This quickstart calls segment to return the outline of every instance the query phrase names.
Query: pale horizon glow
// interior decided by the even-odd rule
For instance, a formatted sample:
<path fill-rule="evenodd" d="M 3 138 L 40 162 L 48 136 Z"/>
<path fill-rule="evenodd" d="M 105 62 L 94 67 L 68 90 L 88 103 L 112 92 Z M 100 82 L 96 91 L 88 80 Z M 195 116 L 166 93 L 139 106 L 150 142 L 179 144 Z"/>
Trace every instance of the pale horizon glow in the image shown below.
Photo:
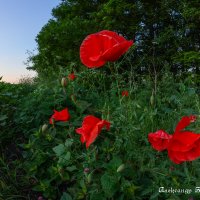
<path fill-rule="evenodd" d="M 27 70 L 25 63 L 28 57 L 27 50 L 36 53 L 37 51 L 37 44 L 35 38 L 42 28 L 52 17 L 51 13 L 52 9 L 59 5 L 60 0 L 47 0 L 43 1 L 39 0 L 30 1 L 24 0 L 1 0 L 0 3 L 0 77 L 3 76 L 3 81 L 8 82 L 14 83 L 18 82 L 20 78 L 25 77 L 32 77 L 36 75 L 36 73 L 32 71 Z"/>

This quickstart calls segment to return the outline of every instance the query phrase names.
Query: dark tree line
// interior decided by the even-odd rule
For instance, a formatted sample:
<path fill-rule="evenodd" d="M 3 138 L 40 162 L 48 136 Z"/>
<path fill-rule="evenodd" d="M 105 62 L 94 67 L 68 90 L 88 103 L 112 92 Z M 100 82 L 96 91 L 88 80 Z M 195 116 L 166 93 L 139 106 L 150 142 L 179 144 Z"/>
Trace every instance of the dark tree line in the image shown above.
<path fill-rule="evenodd" d="M 166 66 L 176 75 L 182 73 L 192 72 L 198 74 L 200 70 L 199 61 L 200 63 L 200 37 L 199 33 L 200 21 L 200 0 L 106 0 L 62 0 L 60 4 L 52 10 L 53 18 L 45 25 L 37 36 L 36 40 L 38 45 L 38 54 L 31 56 L 30 60 L 33 64 L 29 69 L 35 70 L 41 76 L 52 76 L 58 73 L 60 69 L 67 67 L 72 68 L 75 66 L 78 71 L 81 67 L 79 56 L 79 48 L 83 39 L 89 34 L 106 29 L 118 32 L 126 37 L 135 41 L 135 47 L 129 56 L 129 63 L 135 67 L 137 73 L 146 73 L 150 71 L 160 71 Z"/>

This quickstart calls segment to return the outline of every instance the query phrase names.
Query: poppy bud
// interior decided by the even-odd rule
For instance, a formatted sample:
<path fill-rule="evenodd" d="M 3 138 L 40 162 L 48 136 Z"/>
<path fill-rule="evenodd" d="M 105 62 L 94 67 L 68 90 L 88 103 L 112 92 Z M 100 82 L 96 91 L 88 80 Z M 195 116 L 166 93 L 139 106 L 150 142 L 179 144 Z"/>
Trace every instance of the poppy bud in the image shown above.
<path fill-rule="evenodd" d="M 138 108 L 142 108 L 141 107 L 139 104 L 136 104 L 137 109 Z"/>
<path fill-rule="evenodd" d="M 152 107 L 154 103 L 154 95 L 152 94 L 150 98 L 150 103 Z"/>
<path fill-rule="evenodd" d="M 92 173 L 90 173 L 87 177 L 87 182 L 90 184 L 92 180 Z"/>
<path fill-rule="evenodd" d="M 68 75 L 68 79 L 71 81 L 75 81 L 74 80 L 76 77 L 74 73 L 72 73 Z"/>
<path fill-rule="evenodd" d="M 89 168 L 85 168 L 84 171 L 84 173 L 87 173 L 91 170 Z"/>
<path fill-rule="evenodd" d="M 121 172 L 125 169 L 125 164 L 121 164 L 118 168 L 117 171 L 118 173 Z"/>
<path fill-rule="evenodd" d="M 122 96 L 129 96 L 129 92 L 127 90 L 123 90 L 125 91 L 122 91 Z"/>
<path fill-rule="evenodd" d="M 48 125 L 46 124 L 45 123 L 42 127 L 42 133 L 46 132 L 47 128 L 48 130 Z"/>
<path fill-rule="evenodd" d="M 61 81 L 61 83 L 62 87 L 66 87 L 67 83 L 67 81 L 65 77 L 63 77 Z"/>
<path fill-rule="evenodd" d="M 76 103 L 76 98 L 74 94 L 73 94 L 70 96 L 72 101 L 74 102 L 72 103 Z"/>

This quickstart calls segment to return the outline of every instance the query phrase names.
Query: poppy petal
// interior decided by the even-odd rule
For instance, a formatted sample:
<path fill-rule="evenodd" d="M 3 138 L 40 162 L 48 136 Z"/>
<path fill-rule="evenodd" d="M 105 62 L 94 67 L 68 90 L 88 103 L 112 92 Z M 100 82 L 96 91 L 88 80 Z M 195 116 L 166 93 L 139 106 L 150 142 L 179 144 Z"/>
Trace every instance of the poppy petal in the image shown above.
<path fill-rule="evenodd" d="M 60 111 L 58 111 L 54 110 L 54 113 L 51 117 L 49 121 L 50 124 L 54 123 L 53 122 L 53 118 L 55 121 L 68 121 L 70 119 L 70 115 L 68 109 L 66 108 Z"/>
<path fill-rule="evenodd" d="M 72 73 L 68 75 L 68 79 L 72 81 L 76 78 L 75 74 L 73 73 Z"/>
<path fill-rule="evenodd" d="M 172 162 L 174 162 L 175 164 L 179 164 L 183 161 L 181 161 L 175 156 L 178 155 L 174 152 L 170 150 L 168 150 L 168 156 Z"/>
<path fill-rule="evenodd" d="M 87 141 L 89 139 L 90 133 L 95 125 L 101 120 L 93 116 L 89 115 L 90 116 L 85 117 L 82 124 L 82 127 L 76 129 L 76 133 L 79 134 L 81 134 L 81 142 L 83 143 Z"/>
<path fill-rule="evenodd" d="M 191 149 L 192 149 L 195 143 L 199 141 L 200 141 L 200 134 L 197 134 L 192 132 L 186 131 L 187 132 L 182 132 L 177 134 L 173 136 L 173 140 L 170 141 L 168 148 L 173 151 L 183 152 L 187 152 Z"/>
<path fill-rule="evenodd" d="M 170 135 L 162 130 L 159 130 L 154 133 L 151 133 L 148 135 L 148 139 L 151 144 L 153 148 L 159 151 L 162 151 L 166 149 L 168 145 L 170 140 L 171 140 L 172 136 L 173 135 Z"/>
<path fill-rule="evenodd" d="M 122 96 L 129 96 L 129 92 L 127 90 L 123 90 L 125 91 L 122 91 Z"/>
<path fill-rule="evenodd" d="M 96 138 L 100 133 L 103 127 L 105 126 L 108 131 L 110 127 L 110 123 L 108 121 L 99 119 L 100 118 L 95 117 L 91 115 L 90 115 L 86 117 L 85 117 L 82 124 L 82 127 L 76 129 L 76 133 L 79 134 L 81 134 L 81 138 L 80 139 L 82 143 L 85 143 L 86 141 L 86 148 L 87 148 L 93 143 Z"/>
<path fill-rule="evenodd" d="M 184 116 L 180 121 L 176 127 L 175 132 L 172 136 L 167 134 L 163 131 L 162 130 L 158 131 L 155 133 L 150 133 L 149 136 L 149 140 L 155 150 L 163 150 L 167 148 L 169 157 L 174 163 L 179 164 L 186 161 L 192 161 L 200 157 L 200 134 L 194 133 L 190 131 L 181 131 L 192 122 L 196 121 L 196 116 L 192 115 L 190 116 Z"/>
<path fill-rule="evenodd" d="M 190 123 L 197 121 L 196 120 L 196 116 L 192 115 L 190 116 L 184 116 L 179 122 L 176 127 L 175 132 L 176 133 L 182 130 L 187 126 L 191 124 Z"/>
<path fill-rule="evenodd" d="M 81 127 L 82 128 L 78 128 L 74 131 L 76 131 L 76 133 L 81 135 L 81 142 L 83 143 L 87 141 L 89 136 L 89 132 L 84 129 Z"/>
<path fill-rule="evenodd" d="M 103 47 L 102 41 L 102 37 L 96 34 L 92 34 L 88 36 L 87 36 L 83 41 L 80 48 L 80 58 L 82 63 L 89 68 L 98 67 L 99 67 L 105 64 L 106 61 L 100 59 L 102 53 Z M 95 58 L 97 59 L 94 59 Z"/>
<path fill-rule="evenodd" d="M 101 121 L 97 123 L 91 132 L 90 136 L 87 142 L 86 143 L 86 148 L 87 148 L 94 142 L 96 138 L 100 133 L 103 127 L 106 126 L 106 129 L 109 130 L 110 128 L 110 123 L 104 120 L 101 120 Z"/>
<path fill-rule="evenodd" d="M 80 47 L 80 58 L 82 63 L 89 68 L 95 68 L 103 66 L 106 62 L 111 61 L 116 61 L 120 56 L 126 52 L 133 43 L 133 41 L 128 41 L 123 37 L 114 32 L 106 30 L 105 30 L 89 35 L 84 39 Z"/>
<path fill-rule="evenodd" d="M 177 164 L 179 164 L 185 161 L 192 161 L 198 158 L 199 156 L 200 158 L 200 141 L 198 140 L 189 151 L 186 152 L 176 151 L 169 150 L 168 153 L 170 159 Z"/>
<path fill-rule="evenodd" d="M 108 36 L 114 38 L 117 43 L 120 43 L 126 41 L 126 39 L 122 36 L 121 36 L 115 32 L 107 30 L 102 30 L 104 31 L 101 31 L 97 34 Z"/>
<path fill-rule="evenodd" d="M 133 43 L 133 41 L 124 41 L 126 42 L 116 44 L 116 45 L 104 52 L 103 56 L 102 54 L 102 59 L 104 60 L 113 62 L 119 59 L 130 47 Z"/>

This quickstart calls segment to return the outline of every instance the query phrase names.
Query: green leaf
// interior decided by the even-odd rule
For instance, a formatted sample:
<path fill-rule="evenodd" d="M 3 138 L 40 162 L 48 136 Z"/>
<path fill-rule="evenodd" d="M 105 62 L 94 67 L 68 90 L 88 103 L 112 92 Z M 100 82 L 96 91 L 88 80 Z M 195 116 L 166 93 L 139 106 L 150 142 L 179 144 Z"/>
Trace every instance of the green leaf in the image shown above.
<path fill-rule="evenodd" d="M 71 147 L 71 146 L 73 143 L 73 139 L 70 138 L 66 140 L 65 143 L 66 148 L 67 147 Z"/>
<path fill-rule="evenodd" d="M 156 200 L 159 195 L 159 192 L 157 191 L 150 196 L 150 200 Z"/>
<path fill-rule="evenodd" d="M 115 156 L 114 158 L 113 156 L 113 158 L 106 166 L 107 169 L 112 169 L 110 170 L 116 171 L 118 168 L 122 163 L 122 161 L 120 157 Z"/>
<path fill-rule="evenodd" d="M 87 102 L 87 101 L 80 100 L 77 102 L 78 108 L 79 108 L 81 113 L 82 113 L 89 108 L 92 104 Z"/>
<path fill-rule="evenodd" d="M 57 156 L 61 156 L 65 151 L 65 146 L 63 144 L 59 144 L 59 145 L 53 148 L 53 150 L 56 154 Z"/>
<path fill-rule="evenodd" d="M 64 127 L 69 126 L 69 122 L 56 122 L 56 125 Z"/>
<path fill-rule="evenodd" d="M 67 193 L 65 191 L 60 199 L 61 200 L 72 200 L 72 197 Z"/>
<path fill-rule="evenodd" d="M 0 117 L 0 121 L 2 121 L 8 118 L 6 115 L 1 115 Z"/>
<path fill-rule="evenodd" d="M 1 95 L 3 96 L 12 96 L 14 94 L 11 92 L 7 92 L 3 94 Z"/>
<path fill-rule="evenodd" d="M 67 165 L 69 160 L 70 160 L 71 156 L 71 154 L 72 153 L 68 152 L 64 154 L 61 154 L 63 155 L 59 157 L 58 164 L 64 166 L 62 165 Z"/>
<path fill-rule="evenodd" d="M 101 178 L 101 182 L 102 188 L 105 193 L 105 195 L 109 198 L 113 197 L 113 196 L 118 189 L 117 185 L 118 181 L 116 177 L 111 175 L 107 173 L 105 173 Z"/>
<path fill-rule="evenodd" d="M 5 126 L 6 124 L 6 122 L 2 122 L 1 124 L 0 122 L 0 126 Z"/>
<path fill-rule="evenodd" d="M 77 169 L 76 166 L 72 165 L 74 166 L 70 166 L 66 168 L 67 170 L 71 172 Z"/>
<path fill-rule="evenodd" d="M 106 199 L 104 195 L 101 193 L 95 193 L 97 192 L 93 193 L 90 195 L 90 200 L 105 200 Z"/>

